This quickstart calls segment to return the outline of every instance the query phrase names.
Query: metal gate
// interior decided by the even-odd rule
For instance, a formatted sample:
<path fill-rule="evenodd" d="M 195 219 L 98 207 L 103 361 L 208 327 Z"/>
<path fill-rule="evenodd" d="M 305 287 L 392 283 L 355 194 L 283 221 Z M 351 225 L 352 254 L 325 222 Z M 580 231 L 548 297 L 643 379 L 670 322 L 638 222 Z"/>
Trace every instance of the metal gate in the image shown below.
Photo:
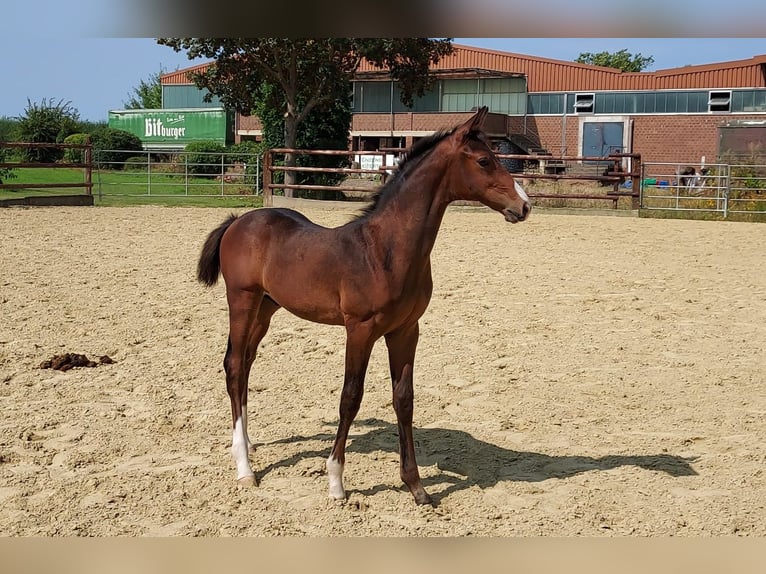
<path fill-rule="evenodd" d="M 733 214 L 737 216 L 754 216 L 761 221 L 766 214 L 766 165 L 710 164 L 701 167 L 677 163 L 657 163 L 647 162 L 642 165 L 640 200 L 640 209 L 650 211 L 665 211 L 714 214 L 726 218 Z"/>
<path fill-rule="evenodd" d="M 682 164 L 666 163 L 644 163 L 643 168 L 640 205 L 643 210 L 671 210 L 679 212 L 704 212 L 719 213 L 726 217 L 728 209 L 729 166 L 725 164 L 714 164 L 701 167 L 693 167 Z"/>

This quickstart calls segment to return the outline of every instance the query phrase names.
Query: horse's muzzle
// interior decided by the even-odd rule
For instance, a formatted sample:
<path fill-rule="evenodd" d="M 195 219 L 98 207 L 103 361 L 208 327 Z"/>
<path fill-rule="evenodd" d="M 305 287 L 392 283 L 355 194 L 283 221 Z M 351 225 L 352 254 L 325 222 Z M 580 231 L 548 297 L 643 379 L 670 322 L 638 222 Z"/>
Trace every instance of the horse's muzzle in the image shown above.
<path fill-rule="evenodd" d="M 509 208 L 504 209 L 502 212 L 506 220 L 511 223 L 517 223 L 526 220 L 530 213 L 532 208 L 530 202 L 524 202 L 521 212 L 519 213 Z"/>

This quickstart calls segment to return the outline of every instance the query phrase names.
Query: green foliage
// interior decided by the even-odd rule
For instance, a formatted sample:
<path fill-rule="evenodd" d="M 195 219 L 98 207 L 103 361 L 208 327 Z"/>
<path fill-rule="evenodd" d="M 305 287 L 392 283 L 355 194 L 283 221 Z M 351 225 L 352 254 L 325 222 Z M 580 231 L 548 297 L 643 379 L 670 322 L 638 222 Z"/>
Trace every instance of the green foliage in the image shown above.
<path fill-rule="evenodd" d="M 438 63 L 442 56 L 450 55 L 453 51 L 451 39 L 411 38 L 359 38 L 353 40 L 353 52 L 366 59 L 376 67 L 388 70 L 392 79 L 396 80 L 402 91 L 401 102 L 408 107 L 413 104 L 414 96 L 421 97 L 433 86 L 433 78 L 430 65 Z"/>
<path fill-rule="evenodd" d="M 77 132 L 87 134 L 92 134 L 97 131 L 104 128 L 108 125 L 106 121 L 93 122 L 91 121 L 80 121 Z"/>
<path fill-rule="evenodd" d="M 33 103 L 29 99 L 23 115 L 18 118 L 17 140 L 22 142 L 37 143 L 61 143 L 69 135 L 78 131 L 79 113 L 69 102 L 60 101 L 56 103 L 51 99 L 44 99 L 39 103 Z M 24 149 L 22 156 L 24 161 L 46 163 L 52 163 L 62 158 L 63 154 L 63 149 L 38 147 Z"/>
<path fill-rule="evenodd" d="M 264 143 L 248 140 L 228 146 L 226 149 L 227 154 L 229 154 L 228 159 L 229 162 L 238 163 L 247 163 L 252 162 L 253 156 L 263 154 L 266 148 Z"/>
<path fill-rule="evenodd" d="M 18 120 L 16 119 L 2 116 L 4 117 L 0 117 L 0 142 L 7 142 L 16 141 L 16 133 L 18 129 Z"/>
<path fill-rule="evenodd" d="M 124 163 L 124 171 L 136 171 L 145 172 L 148 167 L 148 160 L 147 156 L 143 155 L 141 156 L 132 156 L 127 158 Z"/>
<path fill-rule="evenodd" d="M 17 177 L 17 175 L 13 169 L 14 168 L 8 168 L 0 167 L 0 183 Z M 0 163 L 7 162 L 11 160 L 10 148 L 4 148 L 0 147 Z"/>
<path fill-rule="evenodd" d="M 741 190 L 743 188 L 749 190 L 761 190 L 766 189 L 766 169 L 761 165 L 739 165 L 737 166 L 731 166 L 730 176 L 732 187 Z"/>
<path fill-rule="evenodd" d="M 162 108 L 162 88 L 160 80 L 160 76 L 166 72 L 161 68 L 159 72 L 153 74 L 146 80 L 141 80 L 138 86 L 133 88 L 132 93 L 127 102 L 123 102 L 126 109 L 158 109 Z"/>
<path fill-rule="evenodd" d="M 63 158 L 66 163 L 84 163 L 85 159 L 85 150 L 78 148 L 66 148 L 64 152 Z M 62 143 L 80 145 L 87 144 L 90 138 L 89 134 L 83 133 L 77 133 L 66 137 Z"/>
<path fill-rule="evenodd" d="M 303 121 L 302 129 L 298 132 L 294 146 L 288 146 L 285 141 L 285 118 L 278 110 L 279 90 L 265 82 L 261 88 L 262 99 L 258 102 L 255 111 L 261 121 L 263 129 L 264 147 L 271 148 L 294 147 L 300 149 L 348 149 L 348 128 L 351 122 L 351 89 L 348 83 L 337 85 L 332 100 L 313 109 Z M 301 155 L 296 156 L 295 166 L 338 168 L 349 166 L 349 158 L 345 156 L 321 155 Z M 336 185 L 345 178 L 344 174 L 297 172 L 294 183 L 314 185 Z M 324 199 L 340 199 L 339 192 L 310 192 L 302 194 L 311 197 L 320 197 Z M 280 184 L 284 179 L 282 172 L 276 172 L 273 179 Z"/>
<path fill-rule="evenodd" d="M 202 72 L 189 74 L 197 87 L 207 90 L 207 102 L 217 95 L 225 106 L 245 114 L 256 112 L 263 121 L 262 113 L 267 110 L 281 116 L 284 126 L 281 144 L 288 148 L 299 148 L 299 133 L 305 126 L 310 114 L 331 111 L 338 94 L 350 91 L 350 83 L 363 57 L 378 68 L 388 70 L 391 76 L 402 88 L 401 99 L 404 104 L 411 105 L 415 95 L 422 96 L 432 85 L 431 66 L 453 50 L 450 39 L 404 38 L 158 38 L 157 42 L 178 51 L 185 50 L 190 59 L 203 57 L 216 60 Z M 332 113 L 333 120 L 347 135 L 349 123 L 344 113 Z M 293 154 L 285 154 L 285 165 L 296 166 L 296 160 Z M 296 183 L 296 175 L 287 171 L 284 181 L 289 184 Z M 269 129 L 275 139 L 276 119 Z"/>
<path fill-rule="evenodd" d="M 453 51 L 450 39 L 410 38 L 306 38 L 302 39 L 274 38 L 159 38 L 158 43 L 173 48 L 176 52 L 186 50 L 190 59 L 202 57 L 214 59 L 215 63 L 202 72 L 190 76 L 198 87 L 208 89 L 211 95 L 218 95 L 226 106 L 247 114 L 253 110 L 259 97 L 260 87 L 264 81 L 279 87 L 282 92 L 281 110 L 303 116 L 321 101 L 330 99 L 334 87 L 340 82 L 349 83 L 363 58 L 367 58 L 373 65 L 390 71 L 391 75 L 402 87 L 402 101 L 406 104 L 411 103 L 413 94 L 422 95 L 431 84 L 430 65 Z M 304 98 L 301 107 L 294 110 L 288 108 L 296 105 L 299 93 Z"/>
<path fill-rule="evenodd" d="M 350 83 L 345 91 L 339 89 L 334 100 L 321 108 L 315 108 L 307 117 L 304 123 L 304 128 L 299 134 L 297 140 L 297 147 L 303 149 L 329 149 L 348 150 L 348 127 L 351 123 L 352 112 L 351 107 L 352 101 Z M 350 158 L 346 156 L 324 155 L 302 155 L 297 158 L 297 166 L 337 168 L 350 166 Z M 337 185 L 345 178 L 345 174 L 323 173 L 299 173 L 297 177 L 297 183 L 304 184 L 332 186 Z M 319 196 L 324 199 L 342 199 L 340 192 L 315 192 L 314 196 Z"/>
<path fill-rule="evenodd" d="M 580 63 L 615 68 L 627 72 L 641 72 L 655 62 L 652 56 L 644 56 L 640 53 L 636 54 L 629 53 L 625 48 L 619 51 L 611 53 L 607 51 L 596 53 L 585 52 L 580 54 L 575 61 Z"/>
<path fill-rule="evenodd" d="M 17 121 L 11 118 L 4 117 L 0 117 L 0 142 L 8 142 L 14 140 L 14 133 L 16 129 Z M 0 163 L 9 162 L 14 161 L 14 150 L 10 148 L 4 148 L 0 147 Z M 17 177 L 12 168 L 0 168 L 0 183 Z"/>
<path fill-rule="evenodd" d="M 91 134 L 91 142 L 93 146 L 93 155 L 94 163 L 97 167 L 105 169 L 122 169 L 126 159 L 134 154 L 134 152 L 143 150 L 143 146 L 141 140 L 135 135 L 129 132 L 104 126 L 97 129 Z"/>
<path fill-rule="evenodd" d="M 226 163 L 239 163 L 245 165 L 243 183 L 248 186 L 255 187 L 256 190 L 261 190 L 262 185 L 262 181 L 260 177 L 262 162 L 254 156 L 262 157 L 267 147 L 263 142 L 247 141 L 243 141 L 238 144 L 234 144 L 226 148 L 227 156 Z"/>
<path fill-rule="evenodd" d="M 225 147 L 219 143 L 214 141 L 200 141 L 188 143 L 185 149 L 187 153 L 186 159 L 189 173 L 200 175 L 211 175 L 222 174 L 223 154 L 225 151 Z"/>
<path fill-rule="evenodd" d="M 730 183 L 732 190 L 732 195 L 740 198 L 754 196 L 760 196 L 762 190 L 766 189 L 766 150 L 760 142 L 749 144 L 747 152 L 735 153 L 729 149 L 720 155 L 719 161 L 730 164 Z"/>

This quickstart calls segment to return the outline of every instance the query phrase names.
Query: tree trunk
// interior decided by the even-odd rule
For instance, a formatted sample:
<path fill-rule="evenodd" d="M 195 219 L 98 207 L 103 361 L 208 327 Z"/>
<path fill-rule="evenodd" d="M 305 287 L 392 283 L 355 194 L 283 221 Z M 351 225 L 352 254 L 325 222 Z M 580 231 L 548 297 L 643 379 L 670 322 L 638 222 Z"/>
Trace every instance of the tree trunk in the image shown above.
<path fill-rule="evenodd" d="M 287 110 L 285 115 L 284 130 L 284 136 L 285 148 L 292 149 L 296 148 L 297 132 L 297 119 L 294 106 L 288 103 Z M 284 181 L 286 185 L 296 185 L 296 172 L 286 171 L 284 174 Z M 295 167 L 296 163 L 296 155 L 288 152 L 285 156 L 285 167 Z M 285 197 L 294 197 L 294 189 L 286 186 L 284 190 Z"/>

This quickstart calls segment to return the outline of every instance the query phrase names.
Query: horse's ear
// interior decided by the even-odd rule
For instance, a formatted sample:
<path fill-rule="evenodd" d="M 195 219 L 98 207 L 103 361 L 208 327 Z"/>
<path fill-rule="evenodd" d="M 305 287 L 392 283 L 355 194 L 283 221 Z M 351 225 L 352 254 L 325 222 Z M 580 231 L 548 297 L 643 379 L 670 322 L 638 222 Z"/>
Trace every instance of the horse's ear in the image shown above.
<path fill-rule="evenodd" d="M 488 106 L 481 106 L 476 113 L 463 124 L 457 127 L 454 133 L 458 138 L 465 138 L 472 132 L 481 131 L 488 112 Z"/>
<path fill-rule="evenodd" d="M 478 109 L 477 113 L 473 116 L 473 129 L 477 130 L 481 130 L 483 126 L 485 120 L 489 111 L 487 106 L 483 106 Z"/>

